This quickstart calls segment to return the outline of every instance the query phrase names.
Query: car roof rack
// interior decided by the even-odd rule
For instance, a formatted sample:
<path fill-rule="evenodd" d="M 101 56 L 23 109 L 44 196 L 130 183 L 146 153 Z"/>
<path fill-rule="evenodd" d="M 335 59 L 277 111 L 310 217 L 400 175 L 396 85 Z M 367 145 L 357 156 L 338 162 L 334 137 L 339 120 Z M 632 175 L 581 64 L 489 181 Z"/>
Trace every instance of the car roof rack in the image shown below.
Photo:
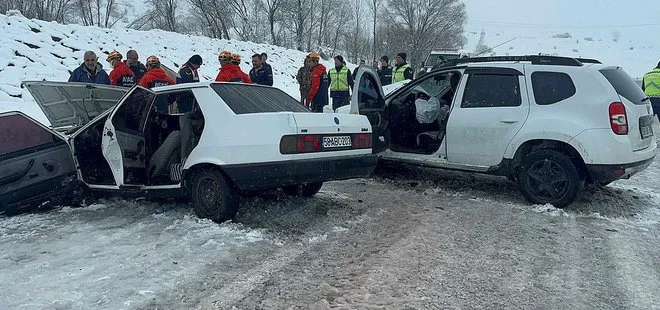
<path fill-rule="evenodd" d="M 602 62 L 598 60 L 594 59 L 584 58 L 577 58 L 575 59 L 583 63 L 596 64 L 602 64 Z"/>
<path fill-rule="evenodd" d="M 537 65 L 549 65 L 572 66 L 583 66 L 583 62 L 575 58 L 556 56 L 534 55 L 527 56 L 494 56 L 484 57 L 466 58 L 447 60 L 447 64 L 451 66 L 453 65 L 471 63 L 500 62 L 505 62 L 509 61 L 514 62 L 530 62 Z M 588 60 L 587 62 L 591 63 L 597 60 Z"/>

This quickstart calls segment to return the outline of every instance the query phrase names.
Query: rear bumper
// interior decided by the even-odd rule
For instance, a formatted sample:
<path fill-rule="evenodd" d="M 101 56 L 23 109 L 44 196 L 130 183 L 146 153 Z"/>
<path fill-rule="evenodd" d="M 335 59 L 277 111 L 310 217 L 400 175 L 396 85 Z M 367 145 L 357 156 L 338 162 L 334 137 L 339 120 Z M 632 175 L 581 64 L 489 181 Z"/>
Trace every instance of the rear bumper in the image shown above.
<path fill-rule="evenodd" d="M 374 170 L 377 164 L 377 156 L 373 154 L 364 155 L 287 161 L 278 162 L 258 163 L 223 166 L 223 169 L 240 190 L 253 190 L 282 187 L 287 185 L 357 178 L 369 176 Z"/>
<path fill-rule="evenodd" d="M 626 179 L 646 169 L 654 161 L 655 156 L 645 160 L 632 163 L 613 165 L 586 165 L 586 167 L 592 182 L 598 184 L 607 184 L 620 179 Z"/>

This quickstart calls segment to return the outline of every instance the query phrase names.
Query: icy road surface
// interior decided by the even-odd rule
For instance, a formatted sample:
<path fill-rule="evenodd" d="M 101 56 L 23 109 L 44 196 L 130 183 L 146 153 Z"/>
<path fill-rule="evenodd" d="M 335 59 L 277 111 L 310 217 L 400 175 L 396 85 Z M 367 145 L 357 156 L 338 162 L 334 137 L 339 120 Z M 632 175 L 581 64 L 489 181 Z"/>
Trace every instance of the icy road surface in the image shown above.
<path fill-rule="evenodd" d="M 403 166 L 381 173 L 371 179 L 326 183 L 320 194 L 311 199 L 291 198 L 277 191 L 245 199 L 235 223 L 217 224 L 196 218 L 185 204 L 128 200 L 107 200 L 83 209 L 66 208 L 48 213 L 0 218 L 0 309 L 456 309 L 461 308 L 660 309 L 660 159 L 651 167 L 631 180 L 623 180 L 604 188 L 587 187 L 579 201 L 565 210 L 527 204 L 513 184 L 502 178 Z"/>

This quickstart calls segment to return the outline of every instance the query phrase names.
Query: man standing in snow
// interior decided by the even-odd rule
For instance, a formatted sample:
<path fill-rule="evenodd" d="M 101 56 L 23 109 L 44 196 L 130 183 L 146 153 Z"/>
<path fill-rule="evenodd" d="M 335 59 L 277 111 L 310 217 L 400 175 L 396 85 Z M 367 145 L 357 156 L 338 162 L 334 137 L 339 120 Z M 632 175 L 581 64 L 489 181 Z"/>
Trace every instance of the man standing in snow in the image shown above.
<path fill-rule="evenodd" d="M 273 73 L 271 65 L 267 63 L 268 56 L 265 52 L 260 55 L 262 65 L 265 72 L 264 74 L 271 77 L 269 83 L 271 84 L 263 84 L 266 85 L 271 86 L 273 85 L 273 81 L 272 76 L 273 78 Z"/>
<path fill-rule="evenodd" d="M 656 68 L 644 75 L 642 85 L 642 89 L 645 93 L 650 99 L 654 115 L 658 115 L 657 116 L 660 121 L 660 61 Z"/>
<path fill-rule="evenodd" d="M 222 82 L 252 83 L 248 75 L 243 72 L 242 71 L 239 66 L 235 65 L 232 61 L 233 61 L 232 53 L 228 51 L 224 51 L 219 55 L 218 59 L 221 65 L 221 69 L 216 78 L 215 81 Z"/>
<path fill-rule="evenodd" d="M 160 66 L 160 62 L 157 56 L 149 56 L 147 59 L 147 71 L 139 83 L 140 86 L 147 88 L 159 87 L 163 86 L 172 85 L 176 84 L 167 74 Z"/>
<path fill-rule="evenodd" d="M 115 86 L 130 87 L 136 84 L 135 79 L 135 74 L 121 61 L 122 55 L 118 51 L 114 50 L 109 53 L 106 60 L 110 63 L 113 69 L 109 76 L 110 84 Z"/>
<path fill-rule="evenodd" d="M 329 70 L 328 77 L 330 92 L 330 96 L 332 99 L 332 109 L 335 110 L 338 108 L 349 104 L 350 92 L 354 85 L 353 81 L 353 77 L 349 69 L 345 65 L 344 59 L 340 54 L 334 57 L 335 67 Z"/>
<path fill-rule="evenodd" d="M 147 71 L 146 67 L 141 63 L 139 61 L 139 57 L 138 53 L 134 50 L 129 50 L 127 53 L 127 60 L 123 62 L 131 69 L 135 75 L 136 79 L 136 83 L 138 83 Z"/>
<path fill-rule="evenodd" d="M 268 71 L 261 61 L 261 56 L 258 54 L 254 54 L 252 57 L 252 63 L 253 67 L 249 73 L 250 79 L 255 83 L 260 85 L 264 85 L 273 86 L 273 80 L 272 71 Z"/>
<path fill-rule="evenodd" d="M 328 89 L 329 81 L 325 66 L 319 63 L 320 59 L 320 54 L 316 52 L 309 53 L 309 62 L 311 69 L 311 84 L 309 93 L 306 98 L 305 104 L 311 111 L 322 113 L 324 106 L 328 105 Z"/>
<path fill-rule="evenodd" d="M 68 81 L 71 82 L 77 82 L 88 83 L 103 84 L 110 85 L 110 80 L 108 74 L 103 70 L 101 66 L 98 62 L 98 58 L 93 51 L 88 51 L 84 53 L 84 63 L 73 71 Z"/>
<path fill-rule="evenodd" d="M 202 64 L 202 59 L 200 55 L 192 55 L 186 63 L 182 65 L 179 71 L 179 76 L 181 76 L 177 78 L 177 84 L 188 83 L 194 83 L 200 81 L 198 70 Z"/>
<path fill-rule="evenodd" d="M 378 71 L 379 78 L 381 82 L 382 87 L 383 86 L 391 84 L 392 80 L 392 69 L 389 65 L 389 60 L 388 56 L 385 55 L 380 58 L 380 68 Z"/>
<path fill-rule="evenodd" d="M 414 72 L 412 68 L 406 61 L 407 56 L 406 53 L 398 53 L 395 60 L 396 64 L 393 70 L 392 75 L 392 83 L 395 83 L 406 80 L 412 80 L 413 78 Z"/>
<path fill-rule="evenodd" d="M 310 77 L 311 73 L 311 69 L 309 61 L 309 55 L 305 58 L 303 67 L 300 68 L 296 76 L 296 79 L 299 84 L 299 88 L 301 96 L 301 104 L 305 105 L 305 99 L 306 99 L 311 87 L 311 82 Z"/>

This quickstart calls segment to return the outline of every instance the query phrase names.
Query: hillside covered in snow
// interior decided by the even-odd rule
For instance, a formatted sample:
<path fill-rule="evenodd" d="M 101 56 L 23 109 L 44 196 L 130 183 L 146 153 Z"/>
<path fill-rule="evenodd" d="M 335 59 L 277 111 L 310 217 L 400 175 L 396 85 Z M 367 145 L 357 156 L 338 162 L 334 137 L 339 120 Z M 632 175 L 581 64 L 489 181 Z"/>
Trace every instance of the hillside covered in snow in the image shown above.
<path fill-rule="evenodd" d="M 220 51 L 227 50 L 240 53 L 242 57 L 241 68 L 247 73 L 251 67 L 251 56 L 256 53 L 266 52 L 269 56 L 268 61 L 273 67 L 274 85 L 295 97 L 299 97 L 298 86 L 295 76 L 305 57 L 305 53 L 276 46 L 231 40 L 214 39 L 155 30 L 149 31 L 138 31 L 127 29 L 108 29 L 75 25 L 63 25 L 58 23 L 27 19 L 19 14 L 0 15 L 0 94 L 0 112 L 12 110 L 20 110 L 45 123 L 47 121 L 27 90 L 20 87 L 23 81 L 35 80 L 66 81 L 73 70 L 83 62 L 83 55 L 86 50 L 95 51 L 105 70 L 110 71 L 110 65 L 105 60 L 105 55 L 114 49 L 124 54 L 130 49 L 136 49 L 143 63 L 149 55 L 157 55 L 163 64 L 176 70 L 194 54 L 200 54 L 205 62 L 199 70 L 201 80 L 214 80 L 220 66 L 217 58 Z M 327 68 L 333 64 L 329 61 L 321 61 Z"/>

